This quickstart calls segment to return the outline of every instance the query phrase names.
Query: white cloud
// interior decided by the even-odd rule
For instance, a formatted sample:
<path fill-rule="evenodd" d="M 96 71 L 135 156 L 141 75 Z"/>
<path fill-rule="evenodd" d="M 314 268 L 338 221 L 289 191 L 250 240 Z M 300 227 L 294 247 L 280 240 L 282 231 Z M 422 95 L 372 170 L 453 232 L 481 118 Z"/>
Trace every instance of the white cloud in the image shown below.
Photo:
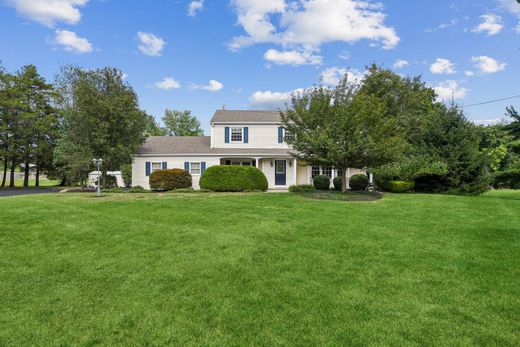
<path fill-rule="evenodd" d="M 199 0 L 197 1 L 191 1 L 188 7 L 188 15 L 192 17 L 195 17 L 197 12 L 198 11 L 202 10 L 204 6 L 204 0 Z"/>
<path fill-rule="evenodd" d="M 475 56 L 477 57 L 472 57 L 471 60 L 475 63 L 475 67 L 478 68 L 481 72 L 489 74 L 498 72 L 499 71 L 504 70 L 507 65 L 506 63 L 501 63 L 494 59 L 490 57 L 486 56 Z"/>
<path fill-rule="evenodd" d="M 292 91 L 284 92 L 258 91 L 252 94 L 249 98 L 250 103 L 253 107 L 257 108 L 266 109 L 272 109 L 283 108 L 286 104 L 290 102 L 293 93 L 303 92 L 305 90 L 300 88 Z"/>
<path fill-rule="evenodd" d="M 393 65 L 393 66 L 395 69 L 399 69 L 409 65 L 409 62 L 405 60 L 401 59 L 398 59 Z"/>
<path fill-rule="evenodd" d="M 151 33 L 139 32 L 137 33 L 138 39 L 140 44 L 139 44 L 138 48 L 143 54 L 151 56 L 160 56 L 164 47 L 166 43 L 163 39 Z"/>
<path fill-rule="evenodd" d="M 437 58 L 436 62 L 431 65 L 430 67 L 430 71 L 434 74 L 451 74 L 455 73 L 454 66 L 454 65 L 450 60 L 441 58 Z"/>
<path fill-rule="evenodd" d="M 78 54 L 89 53 L 93 51 L 93 47 L 91 43 L 87 39 L 76 36 L 78 35 L 74 32 L 63 30 L 55 30 L 54 43 L 63 46 L 64 50 L 68 52 L 76 53 Z"/>
<path fill-rule="evenodd" d="M 381 44 L 384 49 L 392 49 L 399 43 L 400 39 L 393 28 L 385 25 L 385 15 L 382 4 L 355 0 L 300 0 L 288 2 L 284 0 L 232 0 L 239 23 L 247 34 L 233 38 L 229 46 L 230 50 L 235 50 L 258 43 L 273 43 L 282 46 L 286 49 L 295 50 L 302 52 L 314 52 L 319 51 L 321 45 L 330 42 L 338 41 L 354 43 L 364 39 Z"/>
<path fill-rule="evenodd" d="M 467 77 L 471 77 L 475 75 L 475 74 L 474 72 L 470 70 L 466 70 L 465 73 L 465 74 Z"/>
<path fill-rule="evenodd" d="M 81 14 L 78 8 L 85 5 L 89 0 L 6 0 L 7 5 L 14 7 L 18 13 L 22 16 L 48 26 L 52 26 L 58 22 L 64 22 L 68 24 L 75 24 L 79 22 L 81 18 Z"/>
<path fill-rule="evenodd" d="M 204 90 L 211 92 L 216 92 L 224 88 L 224 85 L 220 82 L 216 80 L 211 80 L 205 85 L 201 85 L 193 84 L 192 87 L 193 89 L 197 89 Z"/>
<path fill-rule="evenodd" d="M 498 0 L 498 1 L 503 9 L 518 17 L 519 21 L 520 19 L 520 5 L 517 1 L 511 0 Z M 515 29 L 517 33 L 520 33 L 520 21 Z"/>
<path fill-rule="evenodd" d="M 458 82 L 454 80 L 449 80 L 440 83 L 434 87 L 435 93 L 436 91 L 438 101 L 448 101 L 452 99 L 457 99 L 464 98 L 469 90 L 460 86 L 459 86 Z"/>
<path fill-rule="evenodd" d="M 173 78 L 169 77 L 165 77 L 160 81 L 155 83 L 154 86 L 159 89 L 165 90 L 178 89 L 182 86 L 181 85 L 178 81 Z"/>
<path fill-rule="evenodd" d="M 273 49 L 269 49 L 264 55 L 264 59 L 268 61 L 272 62 L 278 65 L 291 65 L 295 66 L 300 65 L 318 65 L 322 63 L 322 56 L 313 55 L 312 52 L 302 52 L 294 50 L 290 51 L 280 51 Z"/>
<path fill-rule="evenodd" d="M 365 76 L 366 72 L 361 72 L 355 69 L 349 69 L 336 67 L 332 67 L 323 71 L 320 75 L 320 79 L 323 85 L 328 86 L 334 87 L 338 85 L 341 79 L 347 74 L 348 76 L 348 80 L 356 84 L 360 84 Z"/>
<path fill-rule="evenodd" d="M 487 36 L 491 36 L 500 33 L 503 28 L 502 17 L 498 15 L 494 14 L 487 14 L 481 16 L 482 22 L 476 27 L 471 31 L 478 33 L 483 32 L 487 32 Z"/>

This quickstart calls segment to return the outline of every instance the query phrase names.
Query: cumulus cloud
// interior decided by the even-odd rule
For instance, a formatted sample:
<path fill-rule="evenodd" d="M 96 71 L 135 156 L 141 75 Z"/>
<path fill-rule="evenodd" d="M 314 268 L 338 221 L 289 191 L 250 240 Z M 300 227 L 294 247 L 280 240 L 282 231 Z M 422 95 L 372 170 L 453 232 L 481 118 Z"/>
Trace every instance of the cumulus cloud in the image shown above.
<path fill-rule="evenodd" d="M 20 15 L 47 26 L 53 26 L 55 23 L 62 22 L 69 24 L 75 24 L 79 22 L 81 18 L 81 14 L 78 8 L 85 5 L 89 0 L 6 0 L 7 5 L 14 7 Z"/>
<path fill-rule="evenodd" d="M 437 58 L 436 62 L 431 65 L 430 67 L 430 71 L 434 74 L 451 74 L 455 73 L 454 66 L 454 65 L 450 60 L 441 58 Z"/>
<path fill-rule="evenodd" d="M 470 70 L 467 70 L 464 72 L 467 77 L 471 77 L 475 75 L 475 74 L 474 72 Z"/>
<path fill-rule="evenodd" d="M 61 46 L 62 46 L 65 51 L 80 54 L 93 52 L 93 47 L 91 43 L 87 39 L 80 37 L 74 32 L 69 31 L 65 30 L 55 30 L 54 43 Z"/>
<path fill-rule="evenodd" d="M 204 0 L 200 0 L 196 1 L 191 1 L 188 7 L 188 15 L 192 17 L 195 17 L 198 11 L 202 10 L 204 6 Z"/>
<path fill-rule="evenodd" d="M 478 26 L 472 29 L 472 32 L 480 33 L 481 32 L 486 32 L 488 36 L 492 36 L 497 34 L 501 32 L 503 28 L 502 17 L 498 15 L 494 14 L 487 14 L 480 17 L 482 21 Z"/>
<path fill-rule="evenodd" d="M 507 65 L 506 63 L 502 63 L 490 57 L 486 56 L 475 56 L 477 57 L 472 57 L 471 60 L 475 63 L 475 67 L 481 71 L 482 72 L 488 74 L 495 73 L 499 71 L 504 70 Z"/>
<path fill-rule="evenodd" d="M 178 81 L 171 77 L 165 77 L 160 81 L 155 83 L 154 86 L 159 89 L 165 90 L 178 89 L 182 86 L 181 85 Z"/>
<path fill-rule="evenodd" d="M 256 108 L 267 109 L 274 109 L 283 108 L 286 104 L 290 102 L 293 93 L 303 92 L 305 90 L 301 88 L 290 91 L 284 92 L 261 91 L 257 91 L 252 94 L 249 98 L 250 103 L 252 107 Z"/>
<path fill-rule="evenodd" d="M 143 54 L 151 56 L 160 56 L 164 47 L 166 43 L 163 39 L 151 33 L 142 32 L 138 32 L 137 35 L 139 42 L 138 48 Z"/>
<path fill-rule="evenodd" d="M 361 72 L 355 69 L 349 69 L 337 67 L 332 67 L 327 69 L 326 69 L 320 74 L 320 78 L 321 82 L 324 86 L 328 86 L 333 87 L 337 86 L 342 78 L 347 74 L 348 76 L 348 80 L 356 84 L 360 84 L 365 76 L 367 72 Z"/>
<path fill-rule="evenodd" d="M 393 65 L 394 68 L 396 69 L 400 69 L 404 67 L 409 65 L 409 62 L 405 60 L 401 59 L 398 59 Z"/>
<path fill-rule="evenodd" d="M 274 63 L 278 65 L 316 65 L 322 63 L 322 57 L 317 55 L 313 55 L 312 52 L 302 52 L 294 50 L 288 51 L 280 51 L 273 49 L 269 49 L 264 55 L 264 59 L 270 62 Z"/>
<path fill-rule="evenodd" d="M 308 51 L 313 52 L 319 51 L 321 45 L 329 42 L 340 41 L 350 43 L 366 40 L 379 44 L 385 49 L 392 49 L 399 43 L 400 39 L 393 27 L 385 25 L 385 15 L 382 5 L 359 0 L 299 0 L 295 1 L 275 0 L 232 0 L 232 4 L 237 15 L 238 23 L 245 30 L 245 35 L 234 37 L 229 44 L 230 50 L 238 50 L 244 47 L 260 43 L 271 43 L 283 46 L 286 49 L 295 50 L 302 52 Z"/>
<path fill-rule="evenodd" d="M 436 91 L 438 101 L 448 101 L 452 99 L 460 99 L 465 97 L 468 91 L 468 89 L 461 87 L 457 81 L 453 80 L 449 80 L 440 83 L 434 87 L 435 93 Z"/>
<path fill-rule="evenodd" d="M 216 80 L 211 80 L 205 85 L 198 85 L 196 84 L 192 85 L 193 90 L 194 89 L 198 89 L 207 91 L 212 92 L 216 92 L 224 88 L 224 85 L 220 82 Z"/>
<path fill-rule="evenodd" d="M 511 0 L 498 0 L 498 1 L 503 9 L 518 17 L 519 21 L 520 19 L 520 5 L 517 1 Z M 515 29 L 517 33 L 520 33 L 520 21 Z"/>

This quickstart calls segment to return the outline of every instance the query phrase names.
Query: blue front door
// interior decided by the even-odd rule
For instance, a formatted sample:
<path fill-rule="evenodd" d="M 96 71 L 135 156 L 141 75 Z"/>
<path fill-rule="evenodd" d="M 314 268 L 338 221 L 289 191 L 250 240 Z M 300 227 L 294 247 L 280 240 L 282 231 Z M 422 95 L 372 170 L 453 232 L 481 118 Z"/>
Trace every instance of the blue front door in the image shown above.
<path fill-rule="evenodd" d="M 275 185 L 280 186 L 285 186 L 286 184 L 286 161 L 284 160 L 276 160 L 275 163 Z"/>

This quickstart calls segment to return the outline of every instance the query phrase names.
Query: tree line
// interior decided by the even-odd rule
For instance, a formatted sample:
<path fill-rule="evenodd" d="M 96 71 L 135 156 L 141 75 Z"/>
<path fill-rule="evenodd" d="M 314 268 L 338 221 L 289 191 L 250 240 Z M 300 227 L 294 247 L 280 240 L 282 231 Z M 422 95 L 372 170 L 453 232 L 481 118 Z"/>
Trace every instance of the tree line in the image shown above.
<path fill-rule="evenodd" d="M 520 185 L 520 116 L 513 106 L 507 108 L 507 115 L 514 121 L 508 125 L 480 126 L 469 121 L 462 108 L 452 102 L 448 105 L 436 101 L 436 94 L 420 77 L 404 78 L 390 70 L 374 65 L 367 68 L 368 72 L 361 83 L 349 80 L 348 73 L 334 89 L 318 86 L 294 95 L 286 111 L 281 112 L 284 127 L 295 135 L 289 141 L 297 151 L 297 156 L 309 162 L 338 168 L 345 177 L 347 167 L 369 168 L 380 181 L 397 180 L 413 181 L 426 191 L 456 191 L 466 193 L 477 193 L 487 189 L 491 184 Z M 500 176 L 505 182 L 492 181 Z M 345 179 L 342 190 L 346 189 Z"/>
<path fill-rule="evenodd" d="M 140 109 L 137 95 L 129 83 L 124 81 L 122 72 L 115 68 L 108 67 L 90 70 L 71 65 L 61 67 L 53 83 L 47 82 L 34 65 L 27 65 L 12 74 L 0 67 L 0 159 L 3 175 L 1 186 L 6 186 L 9 171 L 9 186 L 15 187 L 15 173 L 18 169 L 24 173 L 23 187 L 29 186 L 29 178 L 32 171 L 36 176 L 35 186 L 39 186 L 40 176 L 44 172 L 48 177 L 60 179 L 62 185 L 79 184 L 83 187 L 88 177 L 88 173 L 94 169 L 91 160 L 95 158 L 103 158 L 102 174 L 105 178 L 107 171 L 118 170 L 131 164 L 131 156 L 148 136 L 177 135 L 175 136 L 201 135 L 203 131 L 198 120 L 188 111 L 166 110 L 163 119 L 165 126 L 160 126 L 153 116 Z"/>

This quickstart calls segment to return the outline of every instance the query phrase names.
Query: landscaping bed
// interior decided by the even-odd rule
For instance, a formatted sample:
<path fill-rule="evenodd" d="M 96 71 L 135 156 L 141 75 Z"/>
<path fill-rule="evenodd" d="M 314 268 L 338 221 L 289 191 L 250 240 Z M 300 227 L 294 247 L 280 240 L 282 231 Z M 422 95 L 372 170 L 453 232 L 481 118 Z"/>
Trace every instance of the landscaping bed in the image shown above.
<path fill-rule="evenodd" d="M 306 198 L 324 200 L 350 201 L 375 201 L 383 198 L 384 194 L 382 192 L 372 191 L 374 192 L 366 191 L 349 191 L 345 193 L 331 190 L 332 191 L 322 191 L 306 192 L 296 193 Z"/>

